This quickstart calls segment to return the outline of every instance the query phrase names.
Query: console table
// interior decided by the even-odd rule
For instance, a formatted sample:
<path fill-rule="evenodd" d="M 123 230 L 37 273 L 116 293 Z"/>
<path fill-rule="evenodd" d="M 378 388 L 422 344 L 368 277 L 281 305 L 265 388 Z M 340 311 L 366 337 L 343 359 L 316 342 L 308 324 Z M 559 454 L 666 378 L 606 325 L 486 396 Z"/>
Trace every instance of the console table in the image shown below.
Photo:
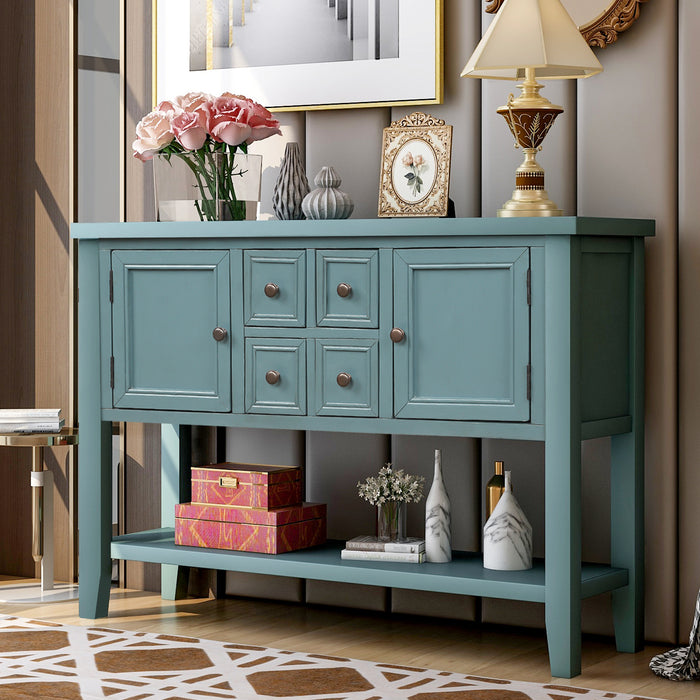
<path fill-rule="evenodd" d="M 373 220 L 75 224 L 71 233 L 79 242 L 79 518 L 80 616 L 91 618 L 107 616 L 112 558 L 162 563 L 163 597 L 175 597 L 186 566 L 511 599 L 544 602 L 551 669 L 554 676 L 570 677 L 580 672 L 582 598 L 612 591 L 617 648 L 634 653 L 643 645 L 644 237 L 655 233 L 652 221 L 563 217 L 559 218 Z M 455 553 L 452 563 L 415 565 L 340 560 L 340 543 L 275 556 L 174 546 L 174 504 L 188 499 L 190 425 L 200 425 L 541 440 L 545 441 L 545 559 L 526 572 L 485 571 L 479 553 Z M 111 424 L 114 420 L 162 424 L 161 529 L 115 537 L 111 533 Z M 581 563 L 581 440 L 612 435 L 611 494 L 611 565 Z"/>

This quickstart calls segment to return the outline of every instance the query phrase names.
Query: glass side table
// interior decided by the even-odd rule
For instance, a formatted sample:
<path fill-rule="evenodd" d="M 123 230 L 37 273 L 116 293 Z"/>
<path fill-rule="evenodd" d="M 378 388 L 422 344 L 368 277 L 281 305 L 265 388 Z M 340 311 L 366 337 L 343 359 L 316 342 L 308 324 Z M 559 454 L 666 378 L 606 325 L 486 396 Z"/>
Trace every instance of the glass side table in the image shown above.
<path fill-rule="evenodd" d="M 44 447 L 69 446 L 78 445 L 78 429 L 65 426 L 59 433 L 0 433 L 0 446 L 19 447 L 30 447 L 32 451 L 32 462 L 30 480 L 32 491 L 32 554 L 34 561 L 41 563 L 41 582 L 37 584 L 0 585 L 0 602 L 20 603 L 61 601 L 78 598 L 78 586 L 73 584 L 54 584 L 53 504 L 53 473 L 49 470 L 44 469 Z"/>

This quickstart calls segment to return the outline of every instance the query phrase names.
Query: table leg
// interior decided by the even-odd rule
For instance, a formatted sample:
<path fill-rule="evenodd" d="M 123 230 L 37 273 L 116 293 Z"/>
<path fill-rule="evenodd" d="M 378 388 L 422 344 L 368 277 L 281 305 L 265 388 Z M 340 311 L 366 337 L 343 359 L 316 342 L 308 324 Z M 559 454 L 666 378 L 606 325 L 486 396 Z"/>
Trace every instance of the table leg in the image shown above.
<path fill-rule="evenodd" d="M 551 671 L 553 676 L 569 678 L 580 673 L 581 661 L 581 451 L 580 381 L 580 351 L 578 293 L 580 282 L 580 242 L 563 238 L 548 246 L 545 259 L 545 303 L 547 307 L 547 324 L 545 330 L 545 354 L 547 358 L 545 381 L 546 438 L 545 443 L 545 616 Z"/>
<path fill-rule="evenodd" d="M 43 554 L 43 482 L 32 477 L 32 555 L 35 562 L 37 563 L 41 562 Z M 32 474 L 43 471 L 43 447 L 39 446 L 32 446 Z"/>
<path fill-rule="evenodd" d="M 161 429 L 161 527 L 175 527 L 175 504 L 190 501 L 191 485 L 190 469 L 191 463 L 191 426 L 162 424 Z M 189 577 L 189 567 L 162 564 L 161 569 L 161 594 L 163 599 L 172 600 L 186 597 Z"/>

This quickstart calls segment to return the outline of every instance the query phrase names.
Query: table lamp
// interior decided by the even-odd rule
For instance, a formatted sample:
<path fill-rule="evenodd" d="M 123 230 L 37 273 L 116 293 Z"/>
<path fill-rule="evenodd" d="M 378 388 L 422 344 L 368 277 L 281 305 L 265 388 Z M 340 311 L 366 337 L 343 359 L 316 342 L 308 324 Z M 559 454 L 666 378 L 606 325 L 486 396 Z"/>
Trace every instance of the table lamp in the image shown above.
<path fill-rule="evenodd" d="M 504 116 L 518 146 L 523 148 L 525 159 L 516 171 L 516 187 L 512 197 L 497 213 L 502 217 L 525 216 L 558 216 L 563 213 L 549 198 L 544 188 L 544 170 L 537 162 L 535 156 L 554 121 L 564 108 L 553 104 L 539 93 L 542 86 L 536 79 L 586 78 L 602 71 L 602 67 L 568 13 L 559 0 L 506 0 L 502 6 L 461 73 L 462 77 L 520 80 L 521 94 L 516 98 L 511 94 L 506 105 L 496 111 Z"/>

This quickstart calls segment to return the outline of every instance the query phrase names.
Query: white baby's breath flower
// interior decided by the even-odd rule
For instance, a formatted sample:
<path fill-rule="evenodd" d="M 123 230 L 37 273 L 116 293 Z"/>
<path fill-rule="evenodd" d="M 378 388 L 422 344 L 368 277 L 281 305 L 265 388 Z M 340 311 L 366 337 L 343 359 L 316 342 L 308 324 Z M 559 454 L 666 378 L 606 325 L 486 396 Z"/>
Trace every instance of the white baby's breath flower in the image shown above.
<path fill-rule="evenodd" d="M 387 463 L 379 471 L 378 475 L 367 477 L 364 482 L 357 482 L 359 496 L 373 505 L 381 505 L 388 501 L 407 502 L 417 502 L 422 498 L 425 481 L 424 477 L 406 474 L 402 469 L 394 470 L 391 463 Z"/>

